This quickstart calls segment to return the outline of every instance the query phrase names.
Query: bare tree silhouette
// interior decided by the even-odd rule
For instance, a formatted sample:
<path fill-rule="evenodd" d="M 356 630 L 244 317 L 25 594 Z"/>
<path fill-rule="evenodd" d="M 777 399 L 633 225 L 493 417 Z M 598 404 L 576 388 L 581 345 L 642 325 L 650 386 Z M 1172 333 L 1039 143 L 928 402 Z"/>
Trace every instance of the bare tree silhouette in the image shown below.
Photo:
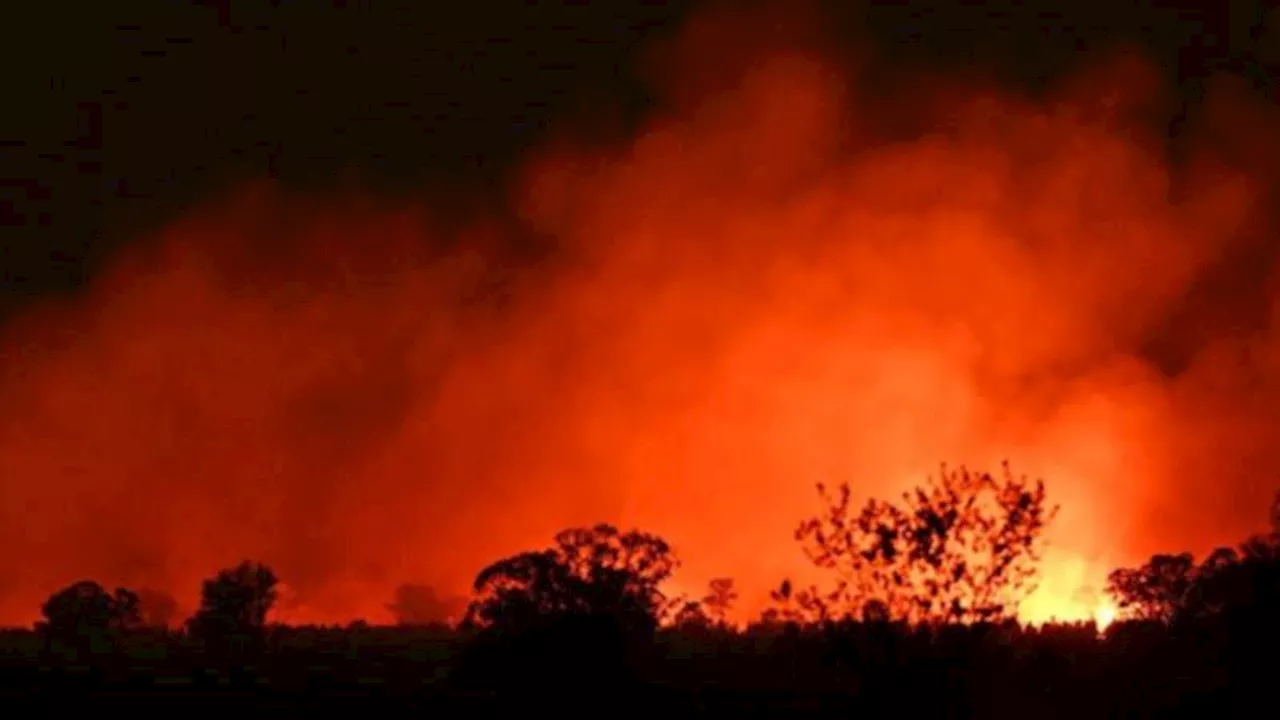
<path fill-rule="evenodd" d="M 937 478 L 930 477 L 925 485 L 904 493 L 900 505 L 871 498 L 858 512 L 851 507 L 851 488 L 845 483 L 833 494 L 820 484 L 817 489 L 826 506 L 822 514 L 802 523 L 794 534 L 813 564 L 836 573 L 836 587 L 820 594 L 815 588 L 795 593 L 795 612 L 818 618 L 855 617 L 866 612 L 912 623 L 996 621 L 1011 617 L 1022 600 L 1035 588 L 1044 530 L 1056 513 L 1056 507 L 1047 507 L 1044 483 L 1014 476 L 1006 463 L 1000 476 L 942 467 Z"/>

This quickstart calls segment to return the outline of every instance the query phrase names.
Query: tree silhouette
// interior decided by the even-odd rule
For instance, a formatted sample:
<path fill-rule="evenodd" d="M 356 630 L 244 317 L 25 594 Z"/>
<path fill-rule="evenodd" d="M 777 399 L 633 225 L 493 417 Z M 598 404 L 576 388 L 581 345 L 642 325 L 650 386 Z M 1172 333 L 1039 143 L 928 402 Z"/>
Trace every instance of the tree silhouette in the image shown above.
<path fill-rule="evenodd" d="M 1242 617 L 1263 612 L 1280 610 L 1280 536 L 1255 536 L 1242 543 L 1238 548 L 1218 548 L 1197 570 L 1191 600 L 1185 609 L 1186 614 L 1201 617 L 1227 614 Z"/>
<path fill-rule="evenodd" d="M 669 545 L 659 537 L 638 531 L 622 532 L 610 525 L 600 524 L 593 527 L 564 530 L 556 536 L 553 548 L 523 553 L 493 563 L 479 573 L 474 584 L 475 598 L 466 611 L 466 624 L 477 627 L 514 629 L 536 625 L 550 617 L 583 616 L 609 617 L 631 630 L 655 629 L 666 600 L 659 587 L 679 565 Z"/>
<path fill-rule="evenodd" d="M 638 531 L 622 532 L 607 524 L 561 531 L 549 549 L 522 553 L 491 564 L 478 574 L 463 626 L 481 631 L 456 670 L 459 685 L 505 690 L 525 696 L 544 696 L 588 702 L 593 693 L 581 693 L 581 687 L 618 689 L 631 682 L 631 661 L 635 654 L 648 651 L 660 618 L 671 608 L 660 587 L 678 565 L 668 543 L 656 536 Z"/>
<path fill-rule="evenodd" d="M 122 631 L 136 628 L 141 625 L 138 596 L 130 590 L 120 588 L 111 593 L 94 581 L 79 581 L 53 594 L 42 606 L 43 621 L 37 626 L 49 647 L 77 653 L 82 651 L 107 652 L 115 636 Z"/>
<path fill-rule="evenodd" d="M 663 613 L 663 622 L 669 626 L 684 630 L 694 630 L 718 627 L 722 628 L 728 624 L 728 617 L 738 597 L 732 578 L 715 578 L 709 581 L 706 593 L 701 598 L 696 600 L 683 595 L 670 599 Z"/>
<path fill-rule="evenodd" d="M 833 495 L 820 483 L 817 489 L 826 507 L 821 515 L 801 523 L 795 535 L 813 564 L 836 573 L 836 587 L 824 593 L 811 590 L 796 594 L 796 601 L 809 619 L 847 618 L 869 613 L 891 620 L 921 623 L 997 621 L 1011 617 L 1022 600 L 1034 589 L 1044 530 L 1056 513 L 1056 507 L 1046 507 L 1044 483 L 1014 476 L 1006 462 L 1000 476 L 942 467 L 937 479 L 930 477 L 924 486 L 904 493 L 900 505 L 871 498 L 857 513 L 851 506 L 851 490 L 846 483 Z"/>
<path fill-rule="evenodd" d="M 700 603 L 710 622 L 721 625 L 726 624 L 739 596 L 732 578 L 714 578 L 708 582 L 707 594 L 703 597 Z"/>
<path fill-rule="evenodd" d="M 200 607 L 188 623 L 192 634 L 209 642 L 224 642 L 229 649 L 246 649 L 262 638 L 267 616 L 276 599 L 278 579 L 269 568 L 260 564 L 246 561 L 235 567 L 219 571 L 215 577 L 203 582 Z"/>
<path fill-rule="evenodd" d="M 1132 618 L 1169 623 L 1184 619 L 1202 618 L 1227 614 L 1238 619 L 1250 615 L 1252 624 L 1260 621 L 1253 615 L 1280 607 L 1280 531 L 1275 522 L 1280 515 L 1280 495 L 1270 509 L 1271 533 L 1251 537 L 1235 548 L 1218 548 L 1198 566 L 1191 554 L 1156 555 L 1139 568 L 1118 568 L 1109 575 L 1107 591 L 1122 612 Z"/>
<path fill-rule="evenodd" d="M 1170 622 L 1186 611 L 1193 598 L 1197 580 L 1198 568 L 1191 553 L 1184 553 L 1176 555 L 1161 554 L 1153 556 L 1147 563 L 1137 568 L 1118 568 L 1109 574 L 1106 589 L 1107 594 L 1112 597 L 1121 613 L 1134 619 Z"/>

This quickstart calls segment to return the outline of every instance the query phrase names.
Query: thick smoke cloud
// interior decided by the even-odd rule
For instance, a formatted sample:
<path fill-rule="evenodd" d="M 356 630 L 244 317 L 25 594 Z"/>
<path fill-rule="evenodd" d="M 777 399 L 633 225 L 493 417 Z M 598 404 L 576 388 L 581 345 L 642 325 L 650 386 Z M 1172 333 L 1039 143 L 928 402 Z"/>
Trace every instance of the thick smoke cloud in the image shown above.
<path fill-rule="evenodd" d="M 1280 347 L 1270 326 L 1269 195 L 1269 113 L 1229 84 L 1215 90 L 1178 163 L 1171 162 L 1156 117 L 1167 101 L 1153 71 L 1132 53 L 1109 56 L 1038 99 L 993 86 L 933 76 L 886 100 L 823 43 L 812 17 L 714 13 L 645 57 L 663 106 L 632 141 L 603 150 L 563 139 L 536 152 L 516 178 L 509 207 L 454 230 L 433 222 L 432 200 L 390 202 L 348 191 L 297 197 L 263 183 L 209 202 L 127 252 L 81 297 L 32 309 L 3 330 L 0 349 L 0 620 L 29 622 L 47 593 L 82 576 L 170 592 L 189 610 L 201 577 L 247 556 L 270 563 L 289 586 L 281 618 L 307 621 L 384 620 L 396 587 L 415 582 L 460 592 L 484 561 L 537 544 L 568 524 L 610 520 L 663 533 L 683 552 L 685 587 L 730 574 L 753 601 L 784 575 L 806 577 L 791 531 L 815 506 L 814 482 L 848 480 L 860 494 L 893 494 L 946 463 L 992 468 L 1007 458 L 1016 471 L 1044 477 L 1061 508 L 1043 586 L 1026 615 L 1085 614 L 1108 567 L 1166 547 L 1202 550 L 1261 523 L 1274 480 Z M 926 131 L 889 142 L 903 116 Z M 1258 292 L 1238 292 L 1244 256 Z"/>

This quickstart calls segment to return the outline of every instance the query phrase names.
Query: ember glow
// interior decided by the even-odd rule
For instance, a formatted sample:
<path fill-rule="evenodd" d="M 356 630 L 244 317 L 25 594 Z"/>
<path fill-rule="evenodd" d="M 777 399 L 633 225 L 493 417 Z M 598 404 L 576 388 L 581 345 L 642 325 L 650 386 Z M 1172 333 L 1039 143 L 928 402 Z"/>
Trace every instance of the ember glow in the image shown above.
<path fill-rule="evenodd" d="M 1260 208 L 1271 179 L 1229 153 L 1233 140 L 1249 133 L 1253 159 L 1276 147 L 1259 110 L 1232 89 L 1214 90 L 1196 142 L 1176 167 L 1146 113 L 1161 102 L 1155 75 L 1140 59 L 1120 53 L 1037 99 L 989 84 L 921 76 L 908 100 L 873 97 L 857 71 L 827 58 L 805 22 L 779 29 L 749 16 L 709 15 L 650 57 L 665 104 L 629 142 L 605 149 L 562 139 L 535 152 L 515 176 L 509 209 L 475 217 L 465 230 L 439 230 L 432 197 L 394 201 L 349 191 L 294 196 L 263 182 L 205 203 L 129 249 L 81 296 L 30 309 L 0 336 L 0 622 L 30 622 L 47 593 L 78 578 L 168 590 L 189 611 L 202 578 L 247 556 L 270 564 L 289 586 L 280 617 L 293 621 L 384 620 L 396 585 L 415 582 L 462 594 L 479 566 L 503 554 L 546 544 L 558 528 L 604 520 L 663 534 L 684 557 L 681 581 L 694 595 L 710 577 L 735 577 L 746 613 L 758 612 L 780 578 L 813 579 L 791 531 L 818 508 L 814 483 L 847 481 L 861 495 L 894 496 L 944 463 L 1042 476 L 1061 511 L 1051 531 L 1041 587 L 1022 610 L 1025 620 L 1113 618 L 1100 593 L 1108 569 L 1167 547 L 1198 549 L 1233 539 L 1261 520 L 1279 463 L 1276 336 L 1266 322 L 1235 325 L 1238 297 L 1219 298 L 1205 281 L 1272 226 Z M 909 139 L 889 138 L 883 128 L 908 110 L 929 130 Z M 1220 314 L 1189 331 L 1179 322 L 1189 306 Z"/>

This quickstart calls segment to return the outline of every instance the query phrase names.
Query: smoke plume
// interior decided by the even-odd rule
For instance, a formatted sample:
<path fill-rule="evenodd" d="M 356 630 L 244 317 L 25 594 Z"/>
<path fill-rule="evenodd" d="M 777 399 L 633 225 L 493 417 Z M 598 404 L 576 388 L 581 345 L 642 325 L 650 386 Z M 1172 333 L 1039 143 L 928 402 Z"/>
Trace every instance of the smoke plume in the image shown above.
<path fill-rule="evenodd" d="M 1043 476 L 1060 510 L 1042 585 L 1025 616 L 1085 615 L 1108 568 L 1163 548 L 1204 550 L 1261 524 L 1280 464 L 1280 344 L 1270 316 L 1276 299 L 1266 206 L 1279 147 L 1272 110 L 1230 83 L 1217 83 L 1174 154 L 1158 121 L 1168 95 L 1142 57 L 1117 50 L 1037 97 L 971 79 L 920 76 L 891 93 L 876 93 L 859 63 L 825 43 L 813 18 L 714 12 L 640 58 L 658 94 L 657 109 L 633 138 L 606 148 L 557 135 L 514 174 L 509 204 L 455 228 L 439 221 L 432 197 L 391 200 L 349 190 L 297 195 L 263 182 L 208 201 L 129 248 L 82 295 L 33 307 L 0 331 L 0 621 L 29 622 L 48 593 L 81 577 L 170 593 L 189 611 L 203 577 L 247 557 L 267 562 L 289 586 L 285 620 L 385 620 L 396 587 L 420 581 L 453 595 L 490 559 L 546 542 L 561 527 L 604 520 L 661 533 L 681 551 L 683 587 L 696 595 L 709 577 L 734 576 L 751 611 L 782 576 L 808 577 L 792 529 L 816 509 L 815 482 L 849 482 L 861 495 L 893 495 L 947 463 Z"/>

